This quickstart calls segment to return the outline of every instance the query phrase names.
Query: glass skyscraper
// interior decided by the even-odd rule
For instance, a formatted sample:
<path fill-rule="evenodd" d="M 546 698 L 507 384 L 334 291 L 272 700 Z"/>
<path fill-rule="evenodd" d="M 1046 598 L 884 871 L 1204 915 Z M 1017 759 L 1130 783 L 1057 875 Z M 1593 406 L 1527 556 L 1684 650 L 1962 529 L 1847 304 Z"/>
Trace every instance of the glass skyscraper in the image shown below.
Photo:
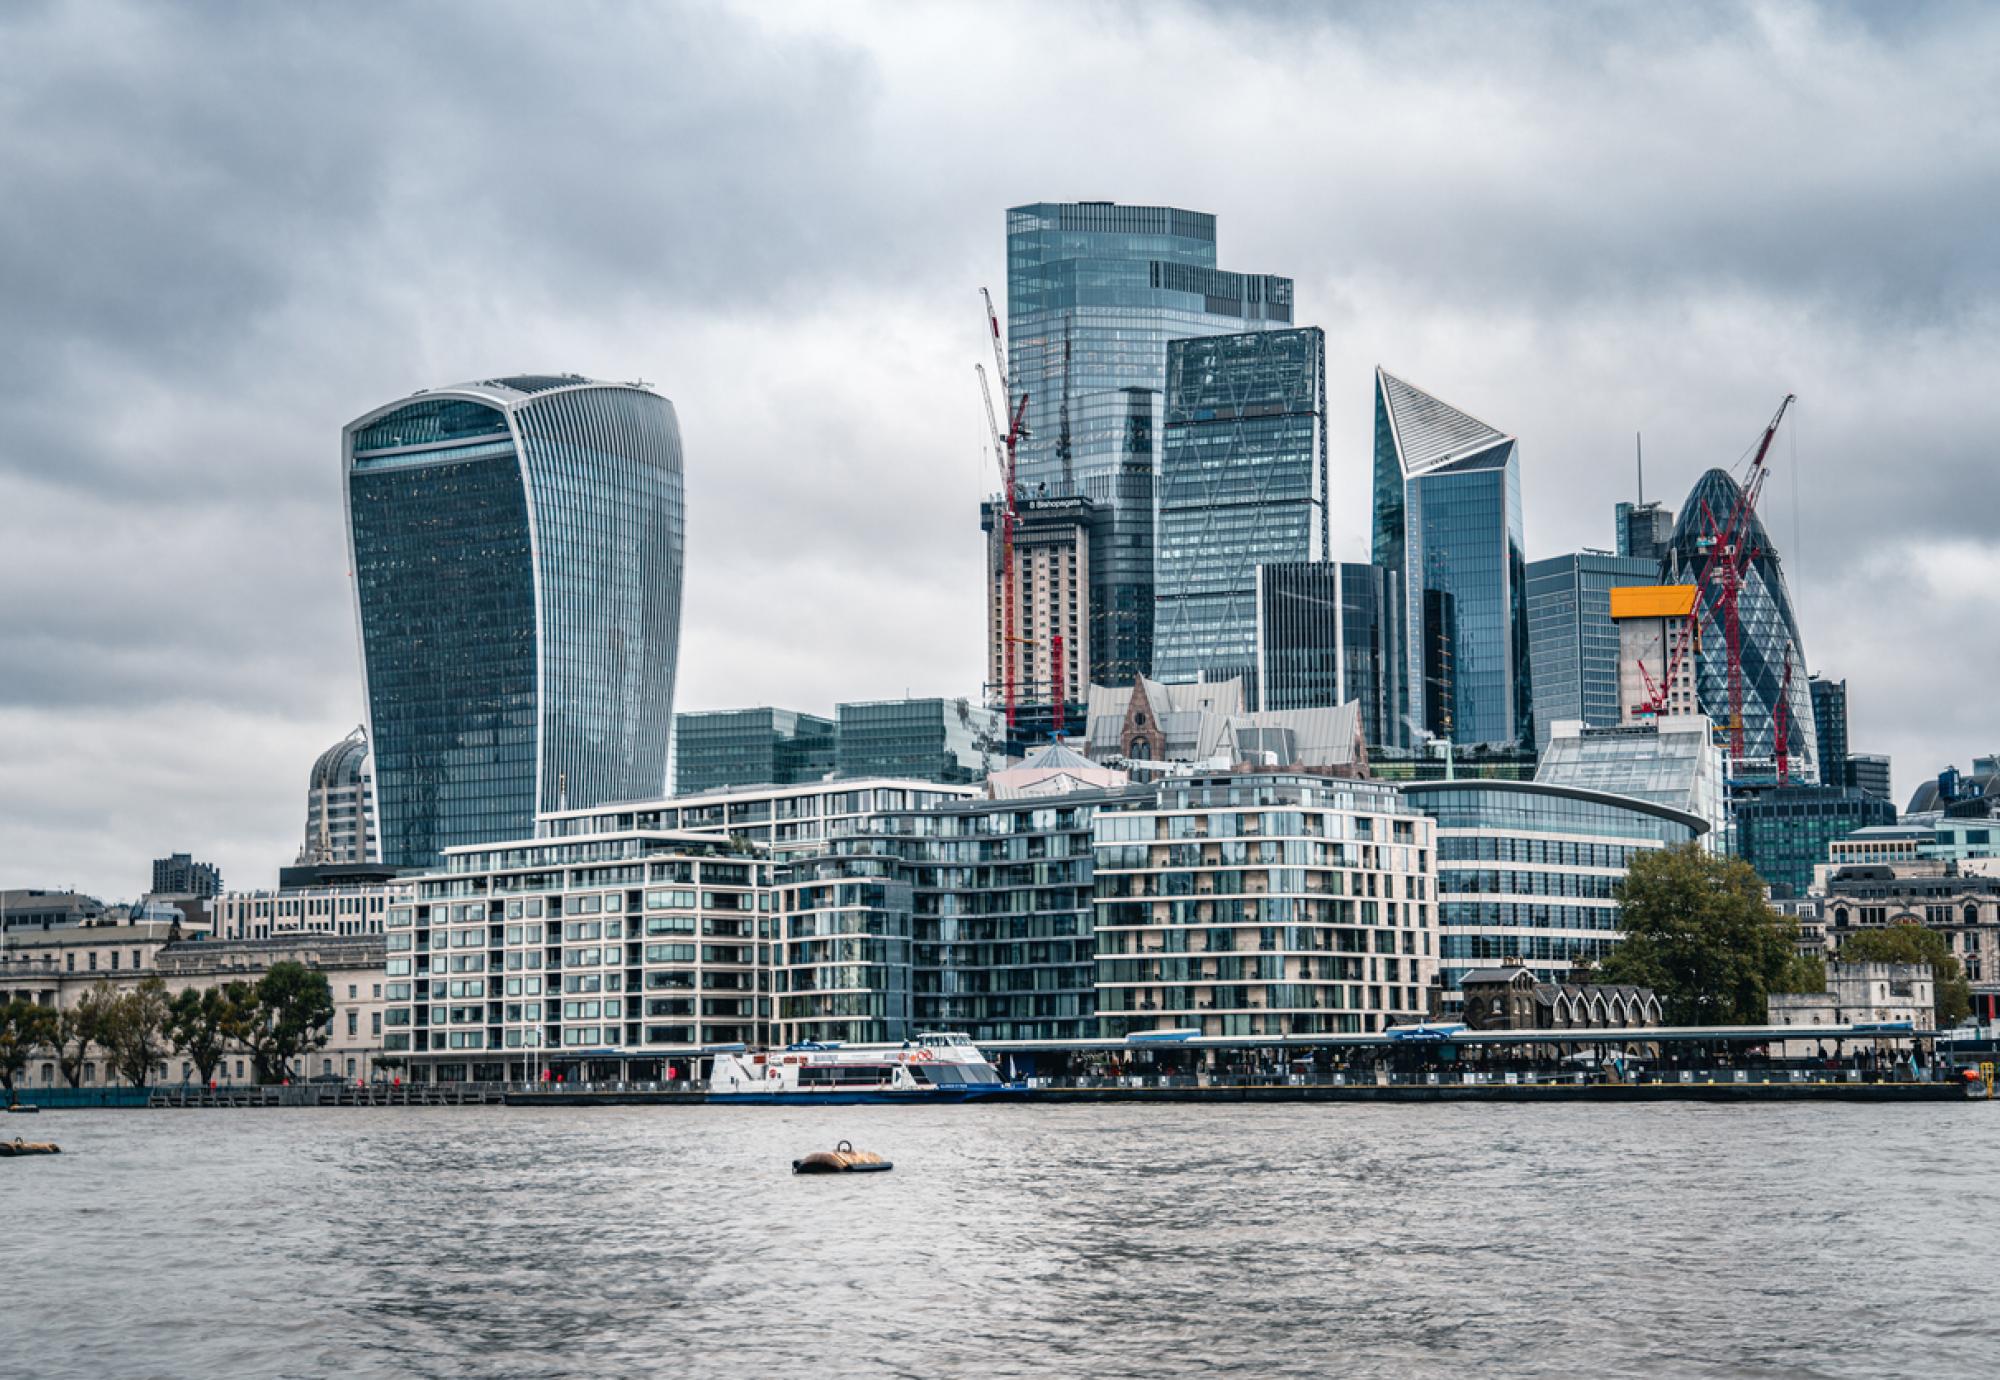
<path fill-rule="evenodd" d="M 1553 722 L 1578 719 L 1593 727 L 1614 727 L 1621 722 L 1619 691 L 1619 632 L 1610 615 L 1610 589 L 1621 586 L 1653 584 L 1658 579 L 1659 561 L 1587 551 L 1532 562 L 1526 565 L 1528 626 L 1536 745 L 1547 746 Z"/>
<path fill-rule="evenodd" d="M 1846 780 L 1845 768 L 1849 755 L 1847 682 L 1843 679 L 1837 681 L 1814 674 L 1808 681 L 1814 712 L 1817 751 L 1823 779 L 1827 784 L 1856 784 Z"/>
<path fill-rule="evenodd" d="M 1259 710 L 1290 710 L 1329 707 L 1352 701 L 1360 701 L 1364 736 L 1371 745 L 1394 743 L 1394 726 L 1402 709 L 1401 682 L 1404 660 L 1396 635 L 1401 625 L 1399 573 L 1372 564 L 1323 562 L 1263 563 L 1257 567 L 1256 684 Z"/>
<path fill-rule="evenodd" d="M 1775 763 L 1776 713 L 1789 664 L 1788 719 L 1788 770 L 1793 782 L 1812 783 L 1822 781 L 1814 703 L 1799 628 L 1791 606 L 1778 554 L 1760 519 L 1753 513 L 1740 540 L 1752 552 L 1737 599 L 1743 704 L 1743 761 L 1760 765 Z M 1726 528 L 1742 493 L 1733 476 L 1720 469 L 1710 469 L 1698 481 L 1681 510 L 1666 563 L 1666 583 L 1696 584 L 1716 537 Z M 1700 709 L 1715 721 L 1726 745 L 1729 741 L 1732 711 L 1720 594 L 1713 586 L 1702 593 L 1703 621 L 1701 642 L 1694 662 Z M 1838 784 L 1843 771 L 1837 763 L 1831 769 L 1830 783 Z"/>
<path fill-rule="evenodd" d="M 430 867 L 448 846 L 533 835 L 536 811 L 665 794 L 681 603 L 684 527 L 681 446 L 673 404 L 640 385 L 592 382 L 574 374 L 503 377 L 425 392 L 369 412 L 344 428 L 343 461 L 351 564 L 361 641 L 382 861 L 391 866 Z"/>
<path fill-rule="evenodd" d="M 1675 522 L 1674 513 L 1656 501 L 1638 503 L 1618 502 L 1615 509 L 1617 555 L 1649 560 L 1654 566 L 1653 579 L 1657 579 L 1659 564 L 1667 554 Z"/>
<path fill-rule="evenodd" d="M 1406 734 L 1426 732 L 1460 743 L 1529 743 L 1533 735 L 1518 441 L 1377 368 L 1374 463 L 1374 563 L 1402 573 L 1404 583 Z"/>
<path fill-rule="evenodd" d="M 1169 340 L 1289 326 L 1293 317 L 1293 284 L 1288 278 L 1227 272 L 1216 267 L 1216 224 L 1213 215 L 1167 207 L 1086 202 L 1030 204 L 1008 211 L 1008 339 L 1011 395 L 1028 394 L 1027 436 L 1018 453 L 1018 479 L 1026 496 L 1082 494 L 1108 511 L 1102 539 L 1093 538 L 1091 556 L 1091 679 L 1119 686 L 1152 669 L 1154 601 L 1154 490 Z"/>
<path fill-rule="evenodd" d="M 1254 681 L 1249 699 L 1256 704 L 1257 567 L 1263 563 L 1323 561 L 1328 543 L 1323 332 L 1312 327 L 1180 340 L 1169 342 L 1164 435 L 1159 477 L 1153 678 L 1171 683 L 1244 675 Z"/>

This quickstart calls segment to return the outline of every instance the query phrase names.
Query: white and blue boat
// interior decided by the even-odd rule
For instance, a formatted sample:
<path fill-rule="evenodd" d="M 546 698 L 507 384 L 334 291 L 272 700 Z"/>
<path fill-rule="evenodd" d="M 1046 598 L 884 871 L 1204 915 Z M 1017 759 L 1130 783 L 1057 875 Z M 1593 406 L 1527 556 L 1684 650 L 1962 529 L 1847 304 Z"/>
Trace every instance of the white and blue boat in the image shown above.
<path fill-rule="evenodd" d="M 798 1105 L 838 1105 L 975 1100 L 1015 1092 L 1016 1085 L 1007 1084 L 966 1035 L 950 1032 L 924 1033 L 903 1044 L 850 1044 L 806 1042 L 767 1052 L 717 1053 L 709 1071 L 707 1098 L 717 1102 Z"/>

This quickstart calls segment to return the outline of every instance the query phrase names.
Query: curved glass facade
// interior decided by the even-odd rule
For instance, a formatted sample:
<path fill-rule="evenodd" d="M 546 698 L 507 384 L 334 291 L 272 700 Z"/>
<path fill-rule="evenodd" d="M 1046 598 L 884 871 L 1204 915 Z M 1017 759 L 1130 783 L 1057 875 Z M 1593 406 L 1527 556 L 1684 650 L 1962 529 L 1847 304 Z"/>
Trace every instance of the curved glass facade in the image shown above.
<path fill-rule="evenodd" d="M 1463 973 L 1510 959 L 1521 960 L 1540 981 L 1564 981 L 1577 961 L 1599 962 L 1622 937 L 1616 890 L 1632 858 L 1645 850 L 1684 844 L 1706 833 L 1707 823 L 1693 815 L 1611 795 L 1522 783 L 1471 780 L 1411 783 L 1402 788 L 1408 804 L 1437 821 L 1440 972 L 1448 1009 L 1454 1006 Z"/>
<path fill-rule="evenodd" d="M 678 638 L 684 526 L 681 451 L 672 405 L 642 388 L 569 379 L 529 394 L 498 381 L 442 390 L 371 413 L 348 427 L 344 447 L 350 545 L 367 689 L 382 859 L 392 866 L 429 866 L 446 846 L 532 835 L 536 810 L 664 794 Z"/>
<path fill-rule="evenodd" d="M 1754 551 L 1737 598 L 1743 693 L 1743 761 L 1775 762 L 1776 709 L 1790 662 L 1788 770 L 1794 782 L 1811 783 L 1822 781 L 1813 699 L 1802 643 L 1777 554 L 1760 519 L 1752 513 L 1743 542 Z M 1699 479 L 1680 512 L 1666 564 L 1666 583 L 1694 584 L 1714 541 L 1742 496 L 1740 487 L 1726 471 L 1712 468 Z M 1718 589 L 1703 591 L 1704 627 L 1696 662 L 1696 683 L 1701 711 L 1714 720 L 1727 750 L 1731 712 L 1727 654 Z"/>

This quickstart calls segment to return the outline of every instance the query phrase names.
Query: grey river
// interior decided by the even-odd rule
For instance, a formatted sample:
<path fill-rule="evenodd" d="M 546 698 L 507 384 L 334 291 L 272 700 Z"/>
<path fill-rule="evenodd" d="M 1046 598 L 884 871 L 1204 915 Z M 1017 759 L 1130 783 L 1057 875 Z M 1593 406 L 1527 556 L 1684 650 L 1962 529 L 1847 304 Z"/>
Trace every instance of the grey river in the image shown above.
<path fill-rule="evenodd" d="M 62 1157 L 0 1162 L 6 1265 L 0 1310 L 0 1375 L 49 1380 L 119 1377 L 1576 1376 L 1991 1376 L 2000 1371 L 2000 1103 L 1934 1106 L 1452 1106 L 500 1109 L 70 1112 L 7 1119 L 6 1134 L 58 1140 Z M 845 1136 L 896 1161 L 888 1175 L 795 1179 L 789 1159 Z"/>

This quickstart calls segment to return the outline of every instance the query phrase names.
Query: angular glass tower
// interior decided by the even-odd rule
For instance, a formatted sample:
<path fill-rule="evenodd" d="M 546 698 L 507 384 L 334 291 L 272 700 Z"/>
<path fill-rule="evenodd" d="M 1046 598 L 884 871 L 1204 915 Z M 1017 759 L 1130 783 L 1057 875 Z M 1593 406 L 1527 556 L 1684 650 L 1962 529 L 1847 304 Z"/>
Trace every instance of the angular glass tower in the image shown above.
<path fill-rule="evenodd" d="M 1403 575 L 1406 672 L 1405 735 L 1420 729 L 1458 743 L 1532 744 L 1533 735 L 1518 441 L 1378 368 L 1376 372 L 1373 562 Z"/>
<path fill-rule="evenodd" d="M 1009 364 L 1012 394 L 1028 393 L 1027 430 L 1018 458 L 1018 479 L 1027 497 L 1081 494 L 1108 511 L 1103 539 L 1093 539 L 1090 580 L 1092 681 L 1119 686 L 1152 669 L 1154 602 L 1154 488 L 1169 340 L 1288 326 L 1292 321 L 1293 283 L 1287 278 L 1218 270 L 1215 216 L 1171 207 L 1083 203 L 1032 203 L 1007 212 Z"/>
<path fill-rule="evenodd" d="M 1776 551 L 1759 517 L 1751 514 L 1743 546 L 1754 551 L 1737 598 L 1743 703 L 1743 762 L 1775 764 L 1776 710 L 1790 665 L 1788 754 L 1790 779 L 1801 784 L 1822 782 L 1814 704 L 1803 646 Z M 1725 528 L 1742 492 L 1727 471 L 1712 468 L 1699 479 L 1680 512 L 1666 562 L 1667 583 L 1695 584 L 1717 534 Z M 1696 662 L 1696 686 L 1700 707 L 1717 725 L 1726 747 L 1730 738 L 1731 703 L 1726 642 L 1717 589 L 1703 591 L 1703 634 Z"/>
<path fill-rule="evenodd" d="M 1328 543 L 1323 332 L 1313 327 L 1171 341 L 1169 345 L 1164 442 L 1159 475 L 1153 678 L 1172 683 L 1255 675 L 1257 643 L 1257 567 L 1262 563 L 1323 561 Z"/>
<path fill-rule="evenodd" d="M 681 445 L 671 402 L 641 386 L 550 375 L 500 378 L 424 392 L 367 413 L 344 428 L 342 457 L 350 549 L 373 753 L 381 859 L 391 866 L 431 866 L 449 845 L 532 836 L 536 811 L 665 795 L 681 605 L 684 528 Z"/>
<path fill-rule="evenodd" d="M 1552 723 L 1578 719 L 1593 727 L 1614 727 L 1622 721 L 1619 697 L 1619 632 L 1610 615 L 1610 591 L 1613 587 L 1654 584 L 1659 574 L 1658 560 L 1587 551 L 1530 562 L 1526 568 L 1530 651 L 1536 743 L 1544 748 L 1550 743 Z"/>

